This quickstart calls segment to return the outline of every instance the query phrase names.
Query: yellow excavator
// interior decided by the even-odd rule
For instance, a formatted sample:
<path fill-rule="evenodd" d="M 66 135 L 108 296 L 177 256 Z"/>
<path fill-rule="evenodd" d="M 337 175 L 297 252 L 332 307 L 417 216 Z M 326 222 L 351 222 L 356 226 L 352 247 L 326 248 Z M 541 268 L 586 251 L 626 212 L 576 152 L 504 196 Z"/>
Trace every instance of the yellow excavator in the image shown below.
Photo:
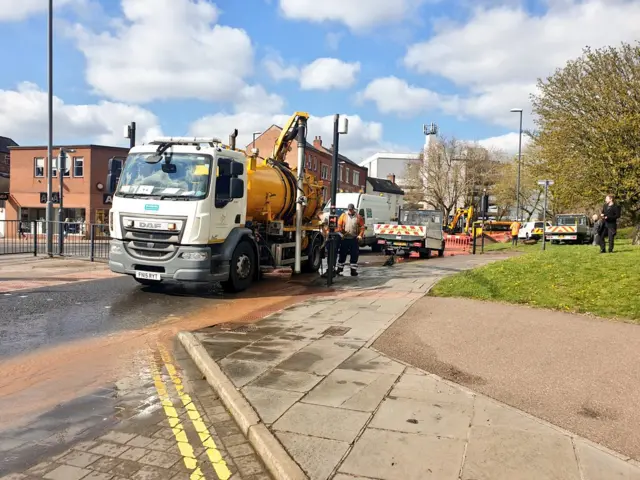
<path fill-rule="evenodd" d="M 474 206 L 470 206 L 466 208 L 458 208 L 452 220 L 444 229 L 446 233 L 451 234 L 461 233 L 467 235 L 472 234 L 471 226 L 473 221 L 474 215 Z M 465 219 L 464 227 L 458 227 L 460 220 L 463 216 Z"/>

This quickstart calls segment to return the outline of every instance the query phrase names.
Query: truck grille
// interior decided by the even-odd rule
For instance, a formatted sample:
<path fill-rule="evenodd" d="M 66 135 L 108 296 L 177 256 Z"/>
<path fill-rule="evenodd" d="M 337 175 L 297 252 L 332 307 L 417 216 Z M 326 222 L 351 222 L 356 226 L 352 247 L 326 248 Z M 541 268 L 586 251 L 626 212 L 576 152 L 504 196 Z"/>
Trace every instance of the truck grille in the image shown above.
<path fill-rule="evenodd" d="M 175 255 L 183 235 L 186 222 L 186 218 L 177 218 L 153 217 L 153 221 L 157 224 L 157 228 L 153 229 L 140 227 L 139 223 L 150 224 L 149 218 L 139 215 L 121 215 L 121 226 L 123 234 L 123 240 L 124 246 L 128 253 L 134 257 L 142 259 L 157 260 L 166 260 Z M 165 227 L 170 224 L 175 224 L 176 229 L 170 231 Z"/>

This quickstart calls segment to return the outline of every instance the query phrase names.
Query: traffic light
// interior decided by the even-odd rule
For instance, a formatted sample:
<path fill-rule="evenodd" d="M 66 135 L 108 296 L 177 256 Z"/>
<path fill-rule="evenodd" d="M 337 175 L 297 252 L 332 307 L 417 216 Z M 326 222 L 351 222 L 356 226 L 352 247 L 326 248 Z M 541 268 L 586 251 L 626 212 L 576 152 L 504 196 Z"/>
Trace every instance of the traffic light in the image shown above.
<path fill-rule="evenodd" d="M 108 170 L 106 183 L 107 189 L 107 193 L 114 193 L 117 187 L 118 181 L 121 174 L 122 169 L 123 159 L 115 157 L 111 157 L 108 162 Z"/>

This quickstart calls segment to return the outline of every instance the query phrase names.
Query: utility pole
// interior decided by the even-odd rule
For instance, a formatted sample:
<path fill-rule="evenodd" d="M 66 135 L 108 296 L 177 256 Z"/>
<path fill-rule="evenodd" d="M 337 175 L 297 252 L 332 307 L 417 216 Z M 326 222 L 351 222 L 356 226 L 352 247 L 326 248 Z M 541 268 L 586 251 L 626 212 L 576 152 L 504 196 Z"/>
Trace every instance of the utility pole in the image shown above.
<path fill-rule="evenodd" d="M 47 256 L 53 257 L 53 233 L 52 229 L 53 211 L 52 191 L 53 191 L 52 171 L 53 141 L 53 0 L 49 0 L 48 5 L 48 35 L 47 39 L 48 45 L 48 60 L 47 64 L 48 76 L 48 131 L 47 164 L 47 194 L 46 217 Z"/>
<path fill-rule="evenodd" d="M 297 134 L 298 151 L 297 180 L 296 211 L 296 225 L 295 248 L 295 258 L 294 273 L 297 274 L 301 273 L 302 240 L 302 219 L 307 202 L 307 200 L 304 195 L 305 161 L 306 139 L 306 126 L 307 128 L 306 118 L 301 117 L 298 119 Z"/>
<path fill-rule="evenodd" d="M 522 144 L 523 112 L 523 108 L 515 108 L 510 110 L 513 113 L 519 113 L 519 138 L 518 155 L 517 176 L 516 199 L 516 221 L 520 221 L 521 217 L 520 212 L 520 195 L 521 173 Z"/>
<path fill-rule="evenodd" d="M 543 227 L 542 246 L 542 250 L 545 251 L 546 247 L 546 218 L 547 212 L 548 190 L 549 186 L 554 184 L 554 181 L 546 179 L 547 180 L 539 180 L 537 183 L 542 186 L 544 186 L 544 195 L 543 218 Z"/>
<path fill-rule="evenodd" d="M 331 199 L 329 219 L 329 251 L 327 279 L 327 286 L 331 286 L 333 282 L 333 277 L 335 269 L 335 264 L 334 264 L 336 252 L 335 237 L 338 218 L 336 210 L 339 160 L 339 138 L 340 134 L 348 134 L 348 117 L 341 118 L 339 114 L 335 114 L 334 118 L 333 141 L 331 183 Z"/>

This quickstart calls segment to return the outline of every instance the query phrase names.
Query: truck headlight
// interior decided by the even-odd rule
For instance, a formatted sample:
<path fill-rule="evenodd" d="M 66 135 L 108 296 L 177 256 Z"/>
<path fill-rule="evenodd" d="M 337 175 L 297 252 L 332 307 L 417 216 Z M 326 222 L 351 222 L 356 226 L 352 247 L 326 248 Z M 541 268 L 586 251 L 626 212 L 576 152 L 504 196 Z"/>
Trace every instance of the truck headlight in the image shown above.
<path fill-rule="evenodd" d="M 116 244 L 112 244 L 110 247 L 110 252 L 113 254 L 121 254 L 122 252 L 122 248 L 120 245 Z"/>
<path fill-rule="evenodd" d="M 184 260 L 201 261 L 205 260 L 209 257 L 208 256 L 207 252 L 185 252 L 181 254 L 181 258 L 186 259 Z"/>

